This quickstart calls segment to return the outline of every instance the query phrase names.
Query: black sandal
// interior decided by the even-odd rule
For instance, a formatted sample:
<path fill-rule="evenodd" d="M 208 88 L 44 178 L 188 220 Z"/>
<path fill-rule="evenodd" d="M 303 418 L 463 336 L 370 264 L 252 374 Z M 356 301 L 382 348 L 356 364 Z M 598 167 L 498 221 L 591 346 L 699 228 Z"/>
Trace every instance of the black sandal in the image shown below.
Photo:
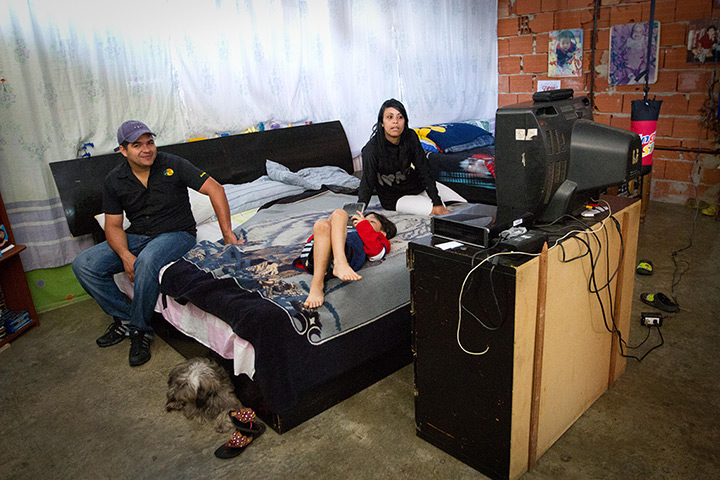
<path fill-rule="evenodd" d="M 265 431 L 265 425 L 259 422 L 249 423 L 249 427 L 240 428 L 233 433 L 231 439 L 216 449 L 214 453 L 216 457 L 223 459 L 228 459 L 236 457 L 242 453 L 249 445 Z"/>
<path fill-rule="evenodd" d="M 642 293 L 640 297 L 642 302 L 652 306 L 665 312 L 674 313 L 679 311 L 679 306 L 665 295 L 662 293 L 650 294 L 652 293 Z"/>

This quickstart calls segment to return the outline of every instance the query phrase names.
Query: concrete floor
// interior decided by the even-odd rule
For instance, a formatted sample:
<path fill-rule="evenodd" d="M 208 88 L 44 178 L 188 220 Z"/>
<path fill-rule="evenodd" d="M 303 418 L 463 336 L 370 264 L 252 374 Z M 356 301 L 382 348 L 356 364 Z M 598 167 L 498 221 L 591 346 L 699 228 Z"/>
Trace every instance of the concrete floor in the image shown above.
<path fill-rule="evenodd" d="M 273 479 L 378 478 L 486 478 L 476 471 L 415 436 L 413 401 L 413 369 L 409 366 L 280 437 L 270 429 L 238 458 L 219 461 L 212 453 L 228 436 L 215 433 L 211 425 L 191 422 L 178 413 L 164 412 L 166 381 L 170 369 L 184 359 L 159 338 L 152 344 L 152 361 L 132 370 L 127 363 L 129 343 L 100 350 L 94 340 L 103 333 L 110 319 L 90 300 L 41 314 L 39 328 L 33 328 L 0 353 L 0 479 L 198 479 L 253 478 Z M 666 343 L 640 363 L 631 359 L 625 374 L 539 460 L 536 468 L 522 479 L 720 479 L 720 364 L 718 360 L 720 293 L 720 222 L 699 214 L 691 247 L 677 255 L 690 266 L 675 289 L 682 311 L 664 322 L 662 330 Z M 639 312 L 653 310 L 638 300 L 640 292 L 670 292 L 673 268 L 671 253 L 689 244 L 695 211 L 679 205 L 651 203 L 646 222 L 641 226 L 638 258 L 650 258 L 656 267 L 654 276 L 636 276 L 630 345 L 643 340 L 646 330 L 639 326 Z M 646 345 L 653 345 L 657 338 L 652 336 Z"/>

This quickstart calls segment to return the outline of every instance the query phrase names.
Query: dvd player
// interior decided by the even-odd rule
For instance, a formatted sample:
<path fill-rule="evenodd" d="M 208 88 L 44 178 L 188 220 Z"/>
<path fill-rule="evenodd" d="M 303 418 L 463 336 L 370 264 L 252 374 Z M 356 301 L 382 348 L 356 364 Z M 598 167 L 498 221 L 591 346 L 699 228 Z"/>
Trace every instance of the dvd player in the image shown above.
<path fill-rule="evenodd" d="M 532 220 L 532 215 L 526 212 L 518 213 L 511 211 L 504 211 L 499 214 L 497 206 L 481 204 L 474 204 L 456 212 L 440 216 L 431 217 L 431 235 L 450 240 L 454 240 L 484 248 L 489 247 L 491 242 L 498 237 L 500 233 L 512 227 L 524 226 L 528 229 Z"/>

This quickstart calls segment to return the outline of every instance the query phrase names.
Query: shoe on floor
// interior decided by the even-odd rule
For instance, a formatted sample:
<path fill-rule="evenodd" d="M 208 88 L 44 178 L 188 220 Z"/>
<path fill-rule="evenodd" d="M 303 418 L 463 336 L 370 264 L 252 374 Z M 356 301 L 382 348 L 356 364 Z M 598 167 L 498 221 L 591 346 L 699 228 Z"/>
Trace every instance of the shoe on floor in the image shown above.
<path fill-rule="evenodd" d="M 108 347 L 119 343 L 127 337 L 129 336 L 129 328 L 116 319 L 111 325 L 109 325 L 105 333 L 95 341 L 99 347 Z"/>
<path fill-rule="evenodd" d="M 143 332 L 136 330 L 132 330 L 130 333 L 131 347 L 129 353 L 129 366 L 138 366 L 143 364 L 150 360 L 151 356 L 150 349 L 150 337 Z"/>

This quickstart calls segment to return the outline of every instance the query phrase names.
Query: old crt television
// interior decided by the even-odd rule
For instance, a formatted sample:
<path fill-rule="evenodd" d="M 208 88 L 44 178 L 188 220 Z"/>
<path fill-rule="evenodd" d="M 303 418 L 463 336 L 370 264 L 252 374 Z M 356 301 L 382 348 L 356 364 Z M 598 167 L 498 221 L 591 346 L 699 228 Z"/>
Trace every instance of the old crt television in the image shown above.
<path fill-rule="evenodd" d="M 553 221 L 610 186 L 619 185 L 639 176 L 641 167 L 641 143 L 639 134 L 594 122 L 589 100 L 585 96 L 574 97 L 571 89 L 535 93 L 533 101 L 500 107 L 496 113 L 495 138 L 495 175 L 498 209 L 532 213 L 536 222 Z"/>

